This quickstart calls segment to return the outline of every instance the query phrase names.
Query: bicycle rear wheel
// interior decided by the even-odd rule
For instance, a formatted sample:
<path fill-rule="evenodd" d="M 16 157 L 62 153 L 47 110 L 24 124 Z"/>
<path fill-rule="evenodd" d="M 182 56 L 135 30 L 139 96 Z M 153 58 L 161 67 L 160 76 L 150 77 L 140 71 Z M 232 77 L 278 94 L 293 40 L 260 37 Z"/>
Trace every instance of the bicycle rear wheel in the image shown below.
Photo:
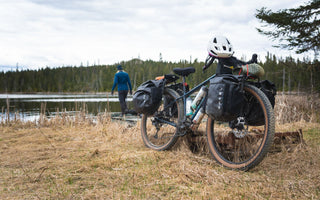
<path fill-rule="evenodd" d="M 260 125 L 249 126 L 244 113 L 244 117 L 238 117 L 238 122 L 236 126 L 234 121 L 229 123 L 216 121 L 209 117 L 207 123 L 207 127 L 206 131 L 207 133 L 208 147 L 215 160 L 220 164 L 228 168 L 247 171 L 260 163 L 267 153 L 273 141 L 275 129 L 275 122 L 273 109 L 266 95 L 259 89 L 251 85 L 244 85 L 246 105 L 260 105 L 260 107 L 264 117 L 264 123 Z"/>
<path fill-rule="evenodd" d="M 155 150 L 161 151 L 170 149 L 176 142 L 178 138 L 178 130 L 177 126 L 179 122 L 183 120 L 183 103 L 181 100 L 174 102 L 174 99 L 178 98 L 179 96 L 177 92 L 169 88 L 165 88 L 161 104 L 157 111 L 151 116 L 144 114 L 141 121 L 141 133 L 144 144 L 148 147 Z"/>

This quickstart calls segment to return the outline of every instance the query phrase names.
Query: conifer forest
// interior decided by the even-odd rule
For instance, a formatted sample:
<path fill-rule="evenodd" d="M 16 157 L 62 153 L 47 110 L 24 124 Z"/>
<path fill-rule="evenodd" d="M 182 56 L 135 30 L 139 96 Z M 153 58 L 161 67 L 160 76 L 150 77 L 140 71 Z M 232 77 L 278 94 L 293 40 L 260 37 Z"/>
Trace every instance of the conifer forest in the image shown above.
<path fill-rule="evenodd" d="M 36 70 L 28 70 L 0 72 L 0 93 L 25 93 L 48 92 L 68 93 L 105 92 L 110 92 L 113 84 L 113 79 L 118 64 L 112 65 L 100 65 L 81 67 L 72 66 L 53 68 L 44 68 Z M 307 59 L 299 60 L 288 57 L 284 59 L 279 59 L 274 55 L 268 54 L 263 63 L 259 63 L 264 69 L 266 73 L 262 79 L 267 79 L 274 82 L 279 92 L 320 93 L 320 62 L 317 60 L 311 61 Z M 188 67 L 192 66 L 196 68 L 196 72 L 187 78 L 188 84 L 192 87 L 200 83 L 210 76 L 215 73 L 217 64 L 215 63 L 205 72 L 202 71 L 203 61 L 200 62 L 196 59 L 193 61 L 182 60 L 179 62 L 154 61 L 150 60 L 143 61 L 139 59 L 134 59 L 127 61 L 123 61 L 120 63 L 128 73 L 130 77 L 134 92 L 140 84 L 146 81 L 165 74 L 173 73 L 172 69 Z"/>

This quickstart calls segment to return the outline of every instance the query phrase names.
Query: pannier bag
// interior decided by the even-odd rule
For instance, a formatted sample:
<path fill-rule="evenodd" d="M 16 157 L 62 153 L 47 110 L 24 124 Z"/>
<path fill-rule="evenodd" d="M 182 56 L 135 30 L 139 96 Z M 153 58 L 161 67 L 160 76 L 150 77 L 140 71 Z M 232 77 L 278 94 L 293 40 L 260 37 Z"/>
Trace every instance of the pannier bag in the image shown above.
<path fill-rule="evenodd" d="M 210 85 L 208 90 L 208 94 L 206 106 L 206 112 L 208 116 L 218 121 L 225 121 L 223 122 L 231 121 L 237 118 L 241 111 L 244 102 L 244 98 L 240 88 L 239 80 L 238 80 L 237 76 L 224 74 L 214 78 L 210 80 Z"/>
<path fill-rule="evenodd" d="M 246 109 L 245 108 L 246 118 L 246 123 L 251 126 L 259 126 L 264 125 L 265 121 L 264 122 L 264 117 L 263 112 L 261 107 L 257 101 L 250 103 Z M 277 91 L 276 88 L 275 84 L 268 80 L 264 80 L 260 82 L 254 82 L 250 83 L 252 84 L 261 90 L 266 95 L 270 102 L 273 108 L 274 108 L 275 102 L 275 96 Z"/>
<path fill-rule="evenodd" d="M 153 115 L 157 109 L 158 109 L 161 103 L 162 97 L 164 80 L 150 80 L 141 84 L 136 91 L 133 96 L 133 101 L 134 107 L 136 112 L 149 115 Z"/>

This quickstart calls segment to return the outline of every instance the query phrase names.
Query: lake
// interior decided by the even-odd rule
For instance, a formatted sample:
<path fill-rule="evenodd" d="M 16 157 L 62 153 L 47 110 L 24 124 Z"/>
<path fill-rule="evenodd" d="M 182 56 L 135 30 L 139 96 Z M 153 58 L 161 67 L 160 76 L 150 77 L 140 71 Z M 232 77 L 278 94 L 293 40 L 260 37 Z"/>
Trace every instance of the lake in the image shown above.
<path fill-rule="evenodd" d="M 100 93 L 96 94 L 0 94 L 0 107 L 1 111 L 0 116 L 0 120 L 3 121 L 5 120 L 9 110 L 10 119 L 12 120 L 16 115 L 23 121 L 33 121 L 39 119 L 41 111 L 43 113 L 48 117 L 54 117 L 57 113 L 57 111 L 61 112 L 65 112 L 69 114 L 76 113 L 80 111 L 85 110 L 88 114 L 96 116 L 99 113 L 107 111 L 110 112 L 121 112 L 118 96 L 115 95 L 111 96 L 112 95 L 107 96 L 106 93 Z M 133 107 L 132 102 L 132 96 L 129 95 L 127 99 L 127 104 L 130 109 L 134 108 Z"/>

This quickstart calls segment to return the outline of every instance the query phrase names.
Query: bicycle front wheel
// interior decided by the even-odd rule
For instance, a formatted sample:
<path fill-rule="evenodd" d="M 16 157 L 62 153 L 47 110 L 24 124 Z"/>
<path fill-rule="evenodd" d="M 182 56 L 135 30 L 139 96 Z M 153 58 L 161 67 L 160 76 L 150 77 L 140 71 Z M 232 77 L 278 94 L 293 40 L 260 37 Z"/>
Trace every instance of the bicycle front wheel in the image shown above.
<path fill-rule="evenodd" d="M 246 120 L 246 115 L 239 117 L 236 121 L 228 122 L 220 122 L 208 117 L 206 132 L 207 132 L 208 147 L 215 160 L 220 164 L 228 168 L 247 171 L 260 163 L 267 153 L 273 141 L 275 129 L 275 122 L 273 109 L 266 95 L 259 89 L 251 85 L 244 85 L 244 95 L 246 103 L 244 110 L 250 106 L 248 105 L 253 105 L 260 106 L 260 110 L 263 114 L 262 122 L 264 123 L 250 124 L 249 116 Z"/>
<path fill-rule="evenodd" d="M 161 151 L 170 149 L 176 142 L 178 138 L 178 127 L 177 129 L 178 124 L 183 118 L 183 103 L 181 100 L 173 102 L 179 96 L 177 92 L 169 88 L 165 88 L 161 104 L 157 111 L 151 116 L 143 114 L 141 122 L 141 133 L 144 144 L 148 147 L 155 150 Z"/>

